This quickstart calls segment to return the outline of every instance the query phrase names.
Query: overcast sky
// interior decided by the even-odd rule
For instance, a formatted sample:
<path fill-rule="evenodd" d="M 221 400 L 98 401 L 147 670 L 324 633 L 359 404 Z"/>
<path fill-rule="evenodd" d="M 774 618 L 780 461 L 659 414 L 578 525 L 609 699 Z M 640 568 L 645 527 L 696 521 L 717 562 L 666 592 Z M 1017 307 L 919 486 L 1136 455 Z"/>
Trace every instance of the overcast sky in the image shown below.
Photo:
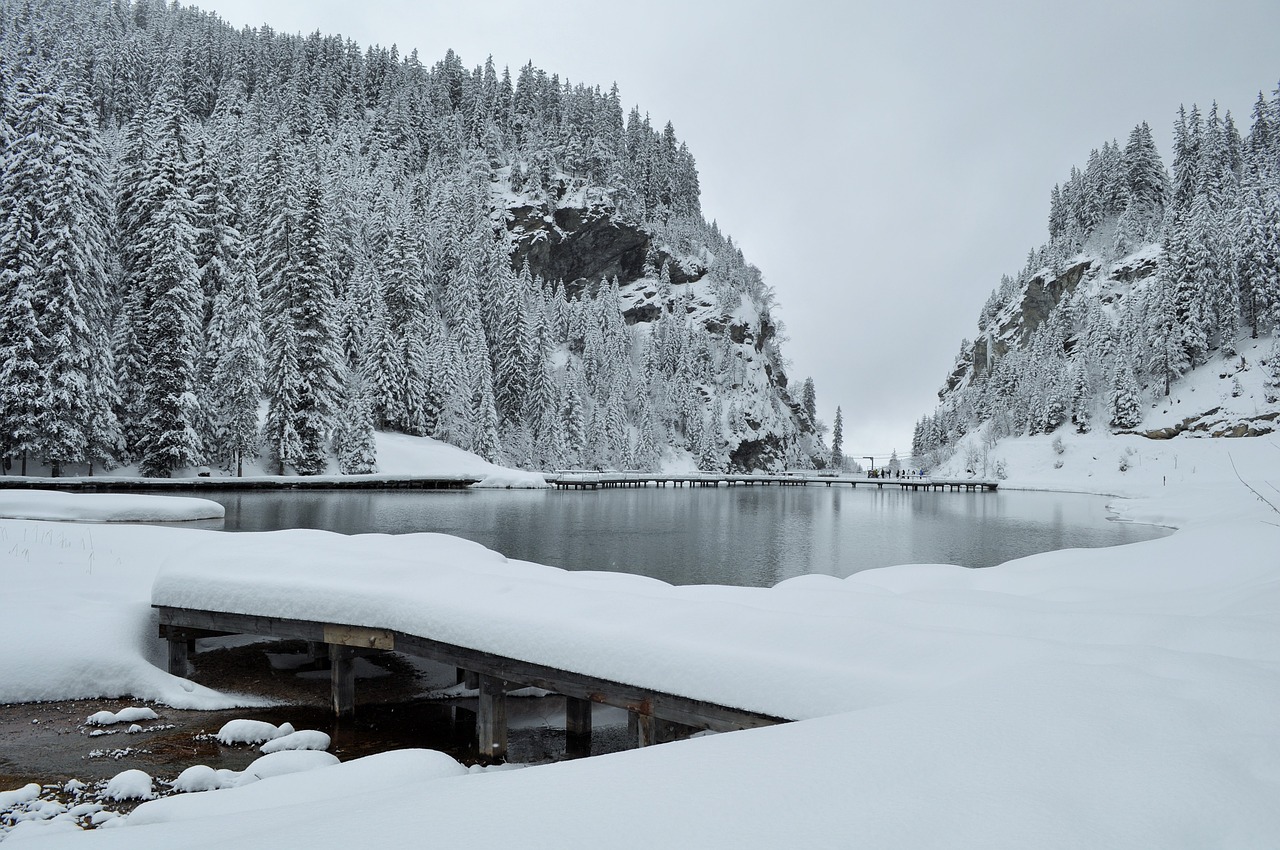
<path fill-rule="evenodd" d="M 1275 0 L 1008 2 L 716 2 L 660 0 L 638 3 L 485 0 L 481 2 L 210 0 L 207 7 L 235 26 L 269 24 L 278 31 L 340 33 L 364 45 L 397 43 L 402 55 L 415 47 L 428 66 L 452 47 L 469 69 L 491 56 L 514 72 L 527 61 L 577 83 L 619 85 L 625 108 L 637 103 L 658 127 L 670 119 L 698 162 L 704 214 L 731 235 L 778 293 L 792 375 L 815 379 L 820 415 L 830 424 L 838 403 L 845 411 L 847 455 L 907 453 L 914 421 L 930 410 L 962 337 L 975 334 L 977 313 L 1002 274 L 1019 270 L 1029 249 L 1045 241 L 1049 190 L 1106 140 L 1124 141 L 1133 125 L 1150 122 L 1167 164 L 1172 122 L 1179 104 L 1219 102 L 1246 132 L 1256 93 L 1273 91 L 1280 77 L 1280 3 Z"/>

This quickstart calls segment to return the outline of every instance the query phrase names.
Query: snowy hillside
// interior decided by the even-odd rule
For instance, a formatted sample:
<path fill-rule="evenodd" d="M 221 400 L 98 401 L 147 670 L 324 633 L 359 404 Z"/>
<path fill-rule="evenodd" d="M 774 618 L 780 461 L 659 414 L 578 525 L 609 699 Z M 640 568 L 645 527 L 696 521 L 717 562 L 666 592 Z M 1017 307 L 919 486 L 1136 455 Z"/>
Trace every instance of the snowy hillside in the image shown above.
<path fill-rule="evenodd" d="M 1048 243 L 1031 252 L 1021 273 L 1002 281 L 981 310 L 975 341 L 965 340 L 939 394 L 939 409 L 918 423 L 912 444 L 916 455 L 945 463 L 965 434 L 980 428 L 988 444 L 1009 436 L 1057 431 L 1134 430 L 1158 439 L 1182 432 L 1235 437 L 1272 432 L 1280 407 L 1280 350 L 1274 332 L 1280 321 L 1280 94 L 1269 100 L 1259 93 L 1249 134 L 1241 137 L 1230 114 L 1220 117 L 1216 104 L 1204 114 L 1196 107 L 1177 116 L 1172 176 L 1164 169 L 1146 124 L 1136 127 L 1123 147 L 1112 141 L 1091 153 L 1088 166 L 1052 191 Z"/>
<path fill-rule="evenodd" d="M 203 464 L 236 471 L 260 459 L 276 474 L 369 473 L 380 466 L 375 431 L 433 437 L 505 466 L 657 469 L 671 452 L 687 453 L 708 471 L 810 465 L 824 453 L 812 414 L 790 393 L 770 289 L 732 240 L 702 218 L 696 163 L 670 123 L 658 128 L 637 107 L 625 112 L 618 90 L 569 82 L 529 64 L 513 72 L 489 62 L 468 69 L 452 50 L 432 66 L 393 47 L 362 47 L 339 37 L 235 29 L 193 6 L 39 0 L 0 11 L 0 458 L 6 471 L 81 474 L 122 464 L 162 477 Z"/>

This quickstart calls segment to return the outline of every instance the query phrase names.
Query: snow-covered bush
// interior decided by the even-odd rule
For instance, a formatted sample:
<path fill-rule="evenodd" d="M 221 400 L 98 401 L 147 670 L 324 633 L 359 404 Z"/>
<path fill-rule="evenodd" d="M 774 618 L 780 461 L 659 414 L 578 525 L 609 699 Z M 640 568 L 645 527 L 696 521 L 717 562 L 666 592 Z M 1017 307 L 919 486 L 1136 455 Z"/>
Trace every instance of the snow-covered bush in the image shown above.
<path fill-rule="evenodd" d="M 1065 451 L 1065 447 L 1061 435 L 1056 435 L 1051 444 L 1054 451 L 1057 455 L 1062 455 Z"/>

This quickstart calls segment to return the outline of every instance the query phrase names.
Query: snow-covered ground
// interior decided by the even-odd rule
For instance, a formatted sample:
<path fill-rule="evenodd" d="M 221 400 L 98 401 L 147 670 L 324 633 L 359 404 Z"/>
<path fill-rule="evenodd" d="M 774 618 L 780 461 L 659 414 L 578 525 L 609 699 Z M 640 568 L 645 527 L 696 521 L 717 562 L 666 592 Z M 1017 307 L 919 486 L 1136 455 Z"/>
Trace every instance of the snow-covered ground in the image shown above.
<path fill-rule="evenodd" d="M 116 828 L 83 835 L 24 828 L 34 846 L 408 846 L 428 835 L 473 835 L 477 825 L 527 846 L 706 847 L 988 846 L 993 847 L 1269 847 L 1280 837 L 1280 725 L 1280 515 L 1246 486 L 1280 505 L 1280 439 L 1171 440 L 1063 434 L 1061 455 L 1050 437 L 1005 441 L 990 451 L 1005 461 L 1007 485 L 1124 494 L 1112 507 L 1124 518 L 1180 526 L 1174 536 L 1115 549 L 1054 551 L 984 570 L 925 564 L 787 581 L 773 589 L 679 587 L 617 574 L 572 574 L 506 560 L 480 547 L 426 535 L 336 539 L 318 532 L 227 535 L 190 530 L 0 521 L 0 555 L 6 615 L 0 623 L 0 701 L 80 695 L 92 689 L 209 706 L 236 702 L 164 675 L 146 602 L 158 571 L 157 593 L 179 593 L 178 576 L 201 578 L 204 592 L 230 596 L 213 567 L 298 554 L 279 580 L 261 584 L 266 604 L 316 605 L 321 584 L 346 594 L 355 584 L 331 566 L 364 545 L 386 557 L 352 606 L 380 617 L 443 617 L 443 628 L 469 628 L 499 651 L 563 654 L 603 674 L 641 676 L 807 720 L 513 772 L 423 778 L 395 767 L 387 756 L 144 805 Z M 487 609 L 502 611 L 487 639 L 461 603 L 480 590 Z M 419 599 L 407 576 L 413 558 L 435 566 Z M 49 622 L 83 623 L 83 629 L 49 629 Z M 382 581 L 395 592 L 375 604 Z"/>
<path fill-rule="evenodd" d="M 333 478 L 349 481 L 358 478 L 376 479 L 409 476 L 420 476 L 445 478 L 462 477 L 479 479 L 478 488 L 542 488 L 548 486 L 542 474 L 500 466 L 450 444 L 428 437 L 418 437 L 391 432 L 375 432 L 379 473 L 363 476 L 342 476 L 334 463 L 325 475 L 311 476 L 308 480 L 320 482 Z M 264 457 L 245 464 L 244 478 L 276 478 L 275 471 Z M 137 479 L 144 482 L 134 465 L 121 467 L 105 474 L 99 470 L 95 477 L 100 480 Z M 230 476 L 227 471 L 214 468 L 209 471 L 211 480 L 199 482 L 216 486 L 218 479 Z M 32 479 L 48 474 L 48 470 L 33 464 L 28 468 Z M 174 478 L 195 478 L 198 470 L 188 469 L 175 472 Z M 64 478 L 79 472 L 78 468 L 72 467 L 64 473 Z M 61 479 L 47 479 L 50 484 L 57 484 Z"/>
<path fill-rule="evenodd" d="M 0 518 L 85 522 L 175 522 L 223 518 L 226 509 L 220 504 L 206 499 L 128 494 L 83 494 L 41 490 L 0 490 Z"/>

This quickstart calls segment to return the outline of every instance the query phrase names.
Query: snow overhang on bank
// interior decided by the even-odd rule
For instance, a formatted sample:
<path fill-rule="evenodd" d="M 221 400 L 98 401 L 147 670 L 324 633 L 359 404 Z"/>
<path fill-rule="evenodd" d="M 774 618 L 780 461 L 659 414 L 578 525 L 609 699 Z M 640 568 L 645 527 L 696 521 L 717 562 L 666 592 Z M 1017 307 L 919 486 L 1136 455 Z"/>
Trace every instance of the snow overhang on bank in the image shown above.
<path fill-rule="evenodd" d="M 32 489 L 18 490 L 0 490 L 0 518 L 82 522 L 180 522 L 224 518 L 225 508 L 217 502 L 197 498 L 128 494 L 86 494 Z"/>

